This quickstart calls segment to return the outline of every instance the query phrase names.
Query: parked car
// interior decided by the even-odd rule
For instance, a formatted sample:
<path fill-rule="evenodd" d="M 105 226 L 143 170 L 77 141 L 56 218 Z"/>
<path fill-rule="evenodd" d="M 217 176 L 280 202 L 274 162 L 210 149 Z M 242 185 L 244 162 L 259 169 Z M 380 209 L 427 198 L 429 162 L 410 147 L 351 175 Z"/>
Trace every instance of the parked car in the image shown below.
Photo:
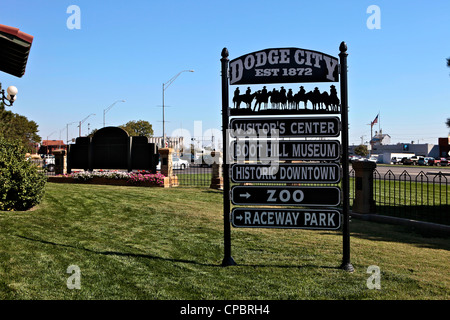
<path fill-rule="evenodd" d="M 392 157 L 391 160 L 391 164 L 402 164 L 401 159 L 396 157 Z"/>
<path fill-rule="evenodd" d="M 372 157 L 367 158 L 367 162 L 368 161 L 376 163 L 378 162 L 378 158 L 374 156 L 370 156 Z"/>
<path fill-rule="evenodd" d="M 418 161 L 418 165 L 426 166 L 430 165 L 429 161 L 432 160 L 434 160 L 434 158 L 430 157 L 420 157 Z"/>
<path fill-rule="evenodd" d="M 401 159 L 401 163 L 404 165 L 412 165 L 413 163 L 411 159 L 406 157 L 404 157 Z"/>
<path fill-rule="evenodd" d="M 359 161 L 361 158 L 361 156 L 353 155 L 354 156 L 349 156 L 349 162 L 352 163 L 356 161 Z"/>
<path fill-rule="evenodd" d="M 412 163 L 410 164 L 414 165 L 418 165 L 419 156 L 412 156 L 410 159 Z"/>
<path fill-rule="evenodd" d="M 440 158 L 440 166 L 448 166 L 449 164 L 449 160 L 446 158 Z"/>
<path fill-rule="evenodd" d="M 173 156 L 172 159 L 172 165 L 173 169 L 179 169 L 183 170 L 189 167 L 189 162 L 185 160 L 178 158 L 180 157 Z"/>
<path fill-rule="evenodd" d="M 436 166 L 440 165 L 440 159 L 431 158 L 428 162 L 428 165 L 432 166 Z"/>
<path fill-rule="evenodd" d="M 178 158 L 180 157 L 173 156 L 172 159 L 172 167 L 174 170 L 178 169 L 183 170 L 189 167 L 189 162 L 185 160 Z M 161 169 L 161 160 L 160 159 L 157 165 L 156 168 L 159 172 Z"/>

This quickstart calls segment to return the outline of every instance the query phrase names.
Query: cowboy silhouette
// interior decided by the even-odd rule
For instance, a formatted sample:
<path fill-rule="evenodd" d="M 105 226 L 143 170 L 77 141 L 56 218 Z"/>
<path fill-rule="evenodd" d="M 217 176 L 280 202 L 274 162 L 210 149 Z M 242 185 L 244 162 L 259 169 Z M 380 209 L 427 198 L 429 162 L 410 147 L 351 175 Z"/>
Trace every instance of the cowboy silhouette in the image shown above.
<path fill-rule="evenodd" d="M 268 91 L 267 92 L 266 86 L 263 86 L 263 88 L 261 92 L 263 95 L 267 95 Z"/>
<path fill-rule="evenodd" d="M 330 96 L 336 96 L 337 98 L 337 91 L 335 86 L 333 85 L 331 85 L 330 88 Z"/>
<path fill-rule="evenodd" d="M 239 87 L 236 87 L 235 92 L 234 90 L 234 95 L 233 99 L 234 105 L 235 108 L 239 108 L 240 102 L 240 97 L 239 99 L 240 93 Z"/>
<path fill-rule="evenodd" d="M 306 91 L 303 86 L 300 86 L 299 94 L 300 93 L 302 95 L 303 95 L 307 92 Z"/>

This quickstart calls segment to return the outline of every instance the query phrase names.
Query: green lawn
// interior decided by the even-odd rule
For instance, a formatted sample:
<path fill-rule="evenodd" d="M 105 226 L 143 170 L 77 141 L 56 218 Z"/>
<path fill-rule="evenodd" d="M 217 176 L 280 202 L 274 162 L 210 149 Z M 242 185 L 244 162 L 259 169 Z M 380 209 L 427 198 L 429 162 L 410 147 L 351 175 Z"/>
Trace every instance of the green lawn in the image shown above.
<path fill-rule="evenodd" d="M 326 231 L 256 229 L 232 229 L 232 254 L 238 266 L 220 267 L 223 254 L 222 194 L 218 191 L 199 188 L 151 188 L 58 184 L 48 183 L 44 202 L 33 210 L 25 212 L 0 212 L 0 299 L 259 299 L 450 299 L 450 278 L 448 266 L 450 259 L 450 245 L 447 238 L 425 238 L 404 228 L 353 219 L 351 223 L 351 257 L 356 272 L 348 273 L 338 268 L 341 262 L 342 232 Z M 367 267 L 377 265 L 381 271 L 381 290 L 367 289 Z M 81 289 L 68 289 L 66 284 L 70 274 L 65 272 L 70 265 L 78 265 L 81 271 Z"/>

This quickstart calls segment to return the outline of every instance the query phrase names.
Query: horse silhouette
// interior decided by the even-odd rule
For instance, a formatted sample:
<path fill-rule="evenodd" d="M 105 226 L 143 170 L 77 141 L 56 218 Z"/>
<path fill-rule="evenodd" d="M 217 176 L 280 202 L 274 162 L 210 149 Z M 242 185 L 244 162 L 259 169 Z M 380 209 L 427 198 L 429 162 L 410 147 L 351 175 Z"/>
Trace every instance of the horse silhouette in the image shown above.
<path fill-rule="evenodd" d="M 293 100 L 294 101 L 293 105 L 297 111 L 298 109 L 299 111 L 299 106 L 300 102 L 304 102 L 304 109 L 307 109 L 307 103 L 308 99 L 306 95 L 306 91 L 302 88 L 304 87 L 300 87 L 300 91 L 295 94 L 294 93 Z"/>
<path fill-rule="evenodd" d="M 310 91 L 307 93 L 306 94 L 308 100 L 311 101 L 312 107 L 313 110 L 317 110 L 320 109 L 321 95 L 321 94 L 317 87 L 313 90 L 315 91 Z"/>
<path fill-rule="evenodd" d="M 270 96 L 270 100 L 272 108 L 273 109 L 281 110 L 282 109 L 286 109 L 287 107 L 287 100 L 286 91 L 282 89 L 282 90 L 279 91 L 275 89 L 273 89 Z"/>
<path fill-rule="evenodd" d="M 253 110 L 255 112 L 258 105 L 258 111 L 262 110 L 261 109 L 261 104 L 263 104 L 263 109 L 266 110 L 268 106 L 268 101 L 271 94 L 272 93 L 267 92 L 267 90 L 263 91 L 264 90 L 258 90 L 255 94 L 255 101 L 256 99 Z"/>
<path fill-rule="evenodd" d="M 245 103 L 247 108 L 250 109 L 251 107 L 252 102 L 256 94 L 256 93 L 251 94 L 249 93 L 242 94 L 237 94 L 235 90 L 235 94 L 233 98 L 234 107 L 237 109 L 240 109 L 240 105 L 243 101 Z"/>
<path fill-rule="evenodd" d="M 329 100 L 330 106 L 332 111 L 339 111 L 340 101 L 337 95 L 337 92 L 334 85 L 331 85 L 330 90 Z"/>

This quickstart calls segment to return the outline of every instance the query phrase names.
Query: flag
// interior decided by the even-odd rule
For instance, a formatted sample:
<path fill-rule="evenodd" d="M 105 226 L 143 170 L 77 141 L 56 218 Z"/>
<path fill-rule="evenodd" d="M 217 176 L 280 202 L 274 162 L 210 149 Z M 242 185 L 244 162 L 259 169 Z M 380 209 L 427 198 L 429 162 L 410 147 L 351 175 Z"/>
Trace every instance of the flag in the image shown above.
<path fill-rule="evenodd" d="M 375 125 L 378 121 L 378 119 L 379 113 L 373 121 L 372 121 L 371 126 L 372 128 L 374 124 Z"/>

